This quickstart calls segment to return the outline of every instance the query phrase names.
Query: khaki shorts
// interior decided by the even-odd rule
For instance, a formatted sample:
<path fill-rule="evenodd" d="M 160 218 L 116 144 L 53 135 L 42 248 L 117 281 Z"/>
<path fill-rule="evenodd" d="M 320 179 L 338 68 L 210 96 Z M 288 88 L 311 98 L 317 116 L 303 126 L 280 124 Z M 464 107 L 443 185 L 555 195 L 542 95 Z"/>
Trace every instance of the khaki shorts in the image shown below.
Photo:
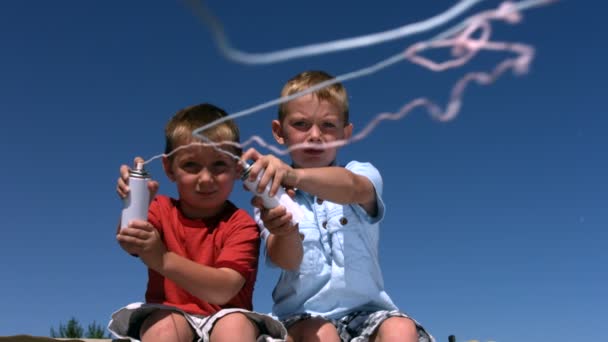
<path fill-rule="evenodd" d="M 118 337 L 124 339 L 129 339 L 132 341 L 139 341 L 139 334 L 140 328 L 146 317 L 155 311 L 162 310 L 172 311 L 180 314 L 184 316 L 198 337 L 197 341 L 202 342 L 209 342 L 211 331 L 215 323 L 221 318 L 229 314 L 238 312 L 243 314 L 247 317 L 259 328 L 260 332 L 257 342 L 274 342 L 285 341 L 287 332 L 283 325 L 277 320 L 268 315 L 237 308 L 224 309 L 210 316 L 193 315 L 174 307 L 160 304 L 137 303 L 133 303 L 113 313 L 111 320 L 108 326 L 108 330 Z"/>

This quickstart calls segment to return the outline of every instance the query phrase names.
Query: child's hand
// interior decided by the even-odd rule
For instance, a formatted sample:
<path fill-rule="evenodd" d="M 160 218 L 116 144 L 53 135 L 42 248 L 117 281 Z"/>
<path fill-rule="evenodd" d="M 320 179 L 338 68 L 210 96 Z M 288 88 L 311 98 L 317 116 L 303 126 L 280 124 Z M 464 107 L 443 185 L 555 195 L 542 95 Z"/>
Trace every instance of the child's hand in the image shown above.
<path fill-rule="evenodd" d="M 139 256 L 148 267 L 157 271 L 161 269 L 163 257 L 167 250 L 162 241 L 159 232 L 149 222 L 140 220 L 135 220 L 130 222 L 129 226 L 120 230 L 117 236 L 117 239 L 121 247 L 130 254 Z"/>
<path fill-rule="evenodd" d="M 292 214 L 288 212 L 284 206 L 280 205 L 271 209 L 264 208 L 262 199 L 256 195 L 251 201 L 252 205 L 260 209 L 260 217 L 269 232 L 277 236 L 282 236 L 298 232 L 298 226 L 291 224 Z"/>
<path fill-rule="evenodd" d="M 278 158 L 272 155 L 262 155 L 256 150 L 251 148 L 243 154 L 241 159 L 245 161 L 250 160 L 254 160 L 255 161 L 249 172 L 249 180 L 254 181 L 262 171 L 263 175 L 258 185 L 258 192 L 263 192 L 266 187 L 266 185 L 272 181 L 269 193 L 270 196 L 274 196 L 279 188 L 280 186 L 289 187 L 295 187 L 297 183 L 296 171 L 288 165 Z"/>
<path fill-rule="evenodd" d="M 120 177 L 118 178 L 116 191 L 120 198 L 122 199 L 126 198 L 127 195 L 129 190 L 128 186 L 129 170 L 128 172 L 129 168 L 128 166 L 124 164 L 120 166 Z"/>
<path fill-rule="evenodd" d="M 129 175 L 129 166 L 125 165 L 121 165 L 120 170 L 120 175 L 117 182 L 117 186 L 116 191 L 120 198 L 123 199 L 128 195 L 129 189 L 128 185 Z M 148 183 L 148 189 L 150 192 L 150 200 L 152 200 L 158 190 L 159 186 L 157 181 L 150 180 Z M 135 157 L 134 161 L 134 165 L 141 162 L 144 162 L 143 158 L 139 157 Z"/>

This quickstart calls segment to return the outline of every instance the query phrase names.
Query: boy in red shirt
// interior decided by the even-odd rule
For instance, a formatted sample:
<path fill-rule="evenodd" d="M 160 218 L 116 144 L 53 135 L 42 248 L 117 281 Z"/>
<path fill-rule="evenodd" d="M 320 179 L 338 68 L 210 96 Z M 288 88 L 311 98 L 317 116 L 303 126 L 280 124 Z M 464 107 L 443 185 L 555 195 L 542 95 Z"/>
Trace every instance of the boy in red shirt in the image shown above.
<path fill-rule="evenodd" d="M 198 142 L 192 135 L 193 130 L 228 115 L 221 109 L 209 104 L 202 104 L 183 109 L 176 113 L 165 128 L 166 146 L 163 167 L 168 178 L 176 184 L 180 199 L 173 199 L 162 195 L 154 196 L 159 186 L 156 181 L 149 181 L 149 189 L 154 198 L 149 207 L 148 221 L 134 220 L 120 224 L 117 240 L 125 251 L 140 258 L 148 268 L 148 282 L 145 303 L 134 303 L 114 313 L 108 329 L 119 337 L 145 341 L 270 341 L 283 340 L 287 333 L 281 324 L 267 315 L 252 312 L 252 296 L 257 270 L 260 240 L 258 226 L 246 212 L 227 200 L 241 171 L 236 158 L 213 147 L 189 143 Z M 239 142 L 239 131 L 234 122 L 230 120 L 205 131 L 205 135 L 214 142 Z M 124 164 L 120 169 L 117 191 L 122 199 L 128 194 L 128 167 Z M 218 147 L 239 157 L 242 151 L 231 144 L 222 144 Z M 144 161 L 136 157 L 136 162 Z"/>

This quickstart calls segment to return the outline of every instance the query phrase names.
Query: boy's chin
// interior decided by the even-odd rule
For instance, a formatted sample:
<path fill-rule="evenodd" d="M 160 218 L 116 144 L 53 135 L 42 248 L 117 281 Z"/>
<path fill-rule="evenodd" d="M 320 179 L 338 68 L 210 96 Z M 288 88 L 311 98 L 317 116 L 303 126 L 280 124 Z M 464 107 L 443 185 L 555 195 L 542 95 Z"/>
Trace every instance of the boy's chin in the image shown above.
<path fill-rule="evenodd" d="M 333 165 L 333 159 L 330 160 L 325 158 L 326 159 L 310 158 L 304 158 L 306 159 L 294 160 L 294 163 L 295 167 L 300 168 L 310 168 L 325 167 Z"/>

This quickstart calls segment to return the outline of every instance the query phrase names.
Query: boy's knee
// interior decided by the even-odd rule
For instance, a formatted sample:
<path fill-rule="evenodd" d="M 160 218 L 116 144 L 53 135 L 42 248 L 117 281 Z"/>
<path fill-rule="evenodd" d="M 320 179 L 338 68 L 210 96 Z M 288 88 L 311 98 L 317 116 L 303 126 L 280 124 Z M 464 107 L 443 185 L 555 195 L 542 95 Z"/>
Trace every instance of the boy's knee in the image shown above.
<path fill-rule="evenodd" d="M 320 341 L 340 341 L 339 336 L 337 330 L 335 326 L 329 322 L 324 322 L 326 323 L 322 324 L 318 330 L 318 336 Z"/>
<path fill-rule="evenodd" d="M 220 318 L 215 323 L 211 332 L 211 340 L 226 340 L 228 336 L 241 336 L 243 340 L 256 339 L 259 334 L 259 331 L 256 325 L 245 315 L 241 313 L 232 313 Z"/>
<path fill-rule="evenodd" d="M 180 314 L 168 311 L 156 311 L 148 316 L 141 325 L 140 332 L 140 337 L 142 341 L 168 340 L 177 341 L 192 341 L 194 334 L 187 320 Z"/>
<path fill-rule="evenodd" d="M 296 323 L 288 329 L 289 335 L 292 341 L 327 341 L 329 342 L 340 341 L 336 327 L 329 321 L 319 318 L 309 318 Z"/>
<path fill-rule="evenodd" d="M 369 340 L 376 341 L 390 341 L 394 340 L 405 341 L 418 341 L 418 334 L 416 325 L 411 319 L 403 317 L 391 317 L 382 322 L 375 335 Z"/>

